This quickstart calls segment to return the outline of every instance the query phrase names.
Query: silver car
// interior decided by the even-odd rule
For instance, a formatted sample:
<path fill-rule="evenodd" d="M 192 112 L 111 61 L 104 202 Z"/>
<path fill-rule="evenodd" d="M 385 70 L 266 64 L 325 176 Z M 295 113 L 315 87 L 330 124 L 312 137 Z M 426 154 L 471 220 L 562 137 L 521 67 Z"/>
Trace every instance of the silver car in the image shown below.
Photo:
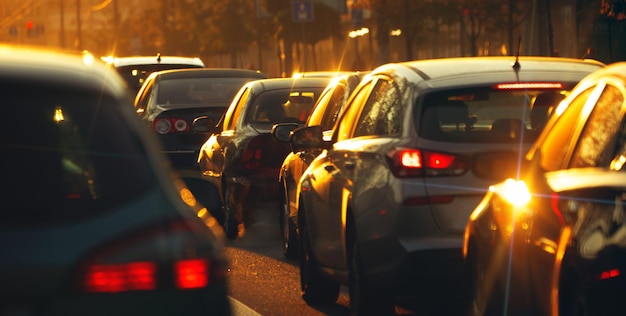
<path fill-rule="evenodd" d="M 449 299 L 466 290 L 462 265 L 463 232 L 469 216 L 490 185 L 517 172 L 517 163 L 541 131 L 545 119 L 568 91 L 587 74 L 604 66 L 594 61 L 562 58 L 501 56 L 437 59 L 387 64 L 376 69 L 363 79 L 349 100 L 330 141 L 324 141 L 319 125 L 295 129 L 291 141 L 293 148 L 321 147 L 326 149 L 310 165 L 300 180 L 298 188 L 298 227 L 300 231 L 300 269 L 303 297 L 309 304 L 334 302 L 338 296 L 340 284 L 348 285 L 353 313 L 379 315 L 391 313 L 398 295 L 428 294 L 426 301 L 438 296 Z"/>

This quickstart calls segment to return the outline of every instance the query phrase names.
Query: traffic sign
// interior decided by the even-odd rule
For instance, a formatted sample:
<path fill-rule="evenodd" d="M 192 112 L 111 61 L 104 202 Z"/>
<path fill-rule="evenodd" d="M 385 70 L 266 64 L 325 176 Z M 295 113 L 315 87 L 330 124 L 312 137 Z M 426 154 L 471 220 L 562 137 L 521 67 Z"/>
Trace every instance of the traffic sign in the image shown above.
<path fill-rule="evenodd" d="M 294 22 L 312 22 L 314 18 L 313 17 L 313 8 L 312 1 L 292 1 L 292 17 Z"/>

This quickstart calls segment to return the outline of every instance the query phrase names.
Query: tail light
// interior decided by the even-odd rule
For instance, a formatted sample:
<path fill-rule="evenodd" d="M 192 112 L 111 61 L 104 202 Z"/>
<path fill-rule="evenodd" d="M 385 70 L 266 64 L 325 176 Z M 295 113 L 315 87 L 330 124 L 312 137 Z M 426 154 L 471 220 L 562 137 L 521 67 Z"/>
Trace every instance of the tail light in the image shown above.
<path fill-rule="evenodd" d="M 153 128 L 157 133 L 162 135 L 170 133 L 181 132 L 186 132 L 190 130 L 190 124 L 184 119 L 171 117 L 173 118 L 158 118 L 153 121 Z"/>
<path fill-rule="evenodd" d="M 77 271 L 77 285 L 80 290 L 89 293 L 114 293 L 134 291 L 150 291 L 168 289 L 177 289 L 181 290 L 203 288 L 225 280 L 225 265 L 219 258 L 211 259 L 213 248 L 209 240 L 199 239 L 193 231 L 195 223 L 179 222 L 173 224 L 163 225 L 146 229 L 132 236 L 127 236 L 100 248 L 86 259 Z"/>
<path fill-rule="evenodd" d="M 432 176 L 448 176 L 464 174 L 469 168 L 469 160 L 467 157 L 446 153 L 407 148 L 396 148 L 387 155 L 387 159 L 391 170 L 396 177 L 406 178 L 407 177 Z"/>
<path fill-rule="evenodd" d="M 241 167 L 247 170 L 251 170 L 263 168 L 270 169 L 274 168 L 279 168 L 283 161 L 290 151 L 290 146 L 286 143 L 280 143 L 273 138 L 271 134 L 262 134 L 254 137 L 245 146 L 241 155 Z"/>

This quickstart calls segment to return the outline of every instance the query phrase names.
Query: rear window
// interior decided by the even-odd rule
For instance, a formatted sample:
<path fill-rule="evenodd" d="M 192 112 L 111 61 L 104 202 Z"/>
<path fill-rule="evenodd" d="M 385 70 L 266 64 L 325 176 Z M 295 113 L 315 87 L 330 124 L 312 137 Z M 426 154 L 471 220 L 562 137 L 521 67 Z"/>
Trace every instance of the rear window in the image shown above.
<path fill-rule="evenodd" d="M 248 112 L 246 116 L 246 123 L 257 125 L 271 126 L 276 123 L 283 122 L 305 123 L 308 118 L 317 99 L 324 88 L 308 88 L 301 90 L 291 89 L 274 90 L 265 92 L 258 95 L 248 106 Z"/>
<path fill-rule="evenodd" d="M 153 72 L 164 70 L 175 69 L 198 68 L 205 68 L 201 66 L 196 64 L 145 64 L 141 65 L 136 65 L 122 66 L 116 67 L 116 70 L 122 77 L 126 82 L 129 88 L 136 90 L 139 90 L 147 77 Z"/>
<path fill-rule="evenodd" d="M 161 105 L 174 104 L 189 104 L 230 103 L 236 93 L 246 82 L 257 79 L 258 78 L 233 77 L 231 78 L 188 78 L 163 80 L 159 81 L 157 103 Z"/>
<path fill-rule="evenodd" d="M 501 143 L 534 142 L 554 109 L 575 84 L 569 84 L 563 85 L 549 84 L 557 88 L 547 88 L 535 89 L 527 87 L 508 86 L 502 87 L 480 87 L 442 91 L 426 95 L 422 101 L 422 111 L 417 111 L 420 115 L 418 129 L 421 137 L 431 140 L 453 142 L 486 142 Z"/>
<path fill-rule="evenodd" d="M 3 82 L 0 87 L 4 102 L 3 113 L 6 119 L 0 128 L 1 139 L 0 144 L 3 160 L 1 173 L 5 184 L 3 191 L 2 226 L 10 226 L 16 223 L 45 223 L 71 221 L 99 214 L 112 206 L 135 198 L 154 184 L 154 177 L 146 161 L 146 155 L 139 140 L 124 122 L 128 121 L 120 115 L 118 103 L 98 93 L 88 94 L 60 87 L 38 86 L 8 82 Z"/>

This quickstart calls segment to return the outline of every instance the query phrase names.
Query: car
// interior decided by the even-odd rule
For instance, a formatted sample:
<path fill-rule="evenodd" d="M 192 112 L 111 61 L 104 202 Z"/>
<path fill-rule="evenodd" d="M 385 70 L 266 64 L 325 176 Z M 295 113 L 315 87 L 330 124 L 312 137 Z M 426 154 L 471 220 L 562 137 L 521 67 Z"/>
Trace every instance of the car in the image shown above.
<path fill-rule="evenodd" d="M 205 68 L 205 64 L 199 57 L 185 56 L 163 56 L 159 53 L 153 56 L 105 56 L 100 58 L 104 61 L 119 73 L 126 82 L 132 97 L 138 92 L 145 80 L 152 72 L 170 69 Z"/>
<path fill-rule="evenodd" d="M 223 223 L 227 238 L 232 239 L 242 236 L 245 232 L 246 225 L 251 225 L 255 220 L 251 210 L 255 198 L 261 197 L 267 201 L 278 201 L 278 184 L 276 180 L 281 164 L 290 151 L 289 144 L 276 141 L 272 136 L 271 131 L 274 124 L 287 122 L 304 124 L 320 94 L 330 82 L 331 78 L 270 78 L 248 82 L 239 90 L 219 124 L 222 130 L 210 136 L 201 147 L 197 162 L 203 176 L 218 189 L 224 214 Z M 205 125 L 204 120 L 199 120 L 196 125 Z"/>
<path fill-rule="evenodd" d="M 626 294 L 626 222 L 624 210 L 626 195 L 626 175 L 624 165 L 626 154 L 626 63 L 619 62 L 598 70 L 584 78 L 555 109 L 542 134 L 522 160 L 520 175 L 492 185 L 471 214 L 465 229 L 463 253 L 471 279 L 470 311 L 475 315 L 530 315 L 616 315 L 622 312 L 623 306 L 621 301 Z"/>
<path fill-rule="evenodd" d="M 397 299 L 412 296 L 424 304 L 440 298 L 462 300 L 465 280 L 462 253 L 464 229 L 470 214 L 490 185 L 508 177 L 515 168 L 518 157 L 526 152 L 538 135 L 542 126 L 533 126 L 531 119 L 533 101 L 541 94 L 566 93 L 586 75 L 604 66 L 600 61 L 532 56 L 484 56 L 417 60 L 381 65 L 366 75 L 351 95 L 329 141 L 325 141 L 321 126 L 299 127 L 293 131 L 290 142 L 295 151 L 318 147 L 324 150 L 310 164 L 298 182 L 297 193 L 300 274 L 303 299 L 310 304 L 330 303 L 338 299 L 340 285 L 348 285 L 352 313 L 380 315 L 392 313 Z M 537 110 L 549 115 L 551 106 L 537 106 Z"/>
<path fill-rule="evenodd" d="M 0 291 L 0 314 L 5 315 L 231 315 L 227 277 L 227 258 L 224 252 L 224 233 L 218 222 L 195 199 L 180 177 L 170 169 L 154 134 L 144 126 L 132 109 L 132 102 L 123 79 L 92 55 L 25 46 L 0 45 L 0 88 L 5 104 L 4 113 L 12 119 L 2 124 L 1 148 L 4 159 L 0 167 L 5 185 L 1 194 L 3 202 L 0 238 L 0 277 L 4 286 Z"/>
<path fill-rule="evenodd" d="M 297 216 L 296 190 L 298 181 L 311 161 L 320 153 L 321 149 L 313 148 L 314 149 L 294 152 L 289 153 L 283 162 L 278 175 L 280 204 L 279 211 L 279 222 L 280 232 L 283 237 L 283 255 L 288 259 L 296 259 L 298 255 L 298 232 L 296 228 Z M 351 93 L 367 72 L 355 72 L 335 77 L 322 93 L 314 106 L 313 110 L 306 123 L 307 126 L 321 125 L 325 136 L 330 136 L 342 109 Z M 272 135 L 279 141 L 289 143 L 290 131 L 302 125 L 294 123 L 280 123 L 275 125 L 272 130 Z"/>
<path fill-rule="evenodd" d="M 186 69 L 166 70 L 154 72 L 150 74 L 137 94 L 133 104 L 137 114 L 154 132 L 163 144 L 163 148 L 175 169 L 181 172 L 200 175 L 196 161 L 201 146 L 212 133 L 218 132 L 216 125 L 224 114 L 237 91 L 248 81 L 269 78 L 266 74 L 253 70 L 233 68 L 190 68 Z M 200 117 L 204 118 L 205 125 L 193 125 L 194 120 Z"/>

